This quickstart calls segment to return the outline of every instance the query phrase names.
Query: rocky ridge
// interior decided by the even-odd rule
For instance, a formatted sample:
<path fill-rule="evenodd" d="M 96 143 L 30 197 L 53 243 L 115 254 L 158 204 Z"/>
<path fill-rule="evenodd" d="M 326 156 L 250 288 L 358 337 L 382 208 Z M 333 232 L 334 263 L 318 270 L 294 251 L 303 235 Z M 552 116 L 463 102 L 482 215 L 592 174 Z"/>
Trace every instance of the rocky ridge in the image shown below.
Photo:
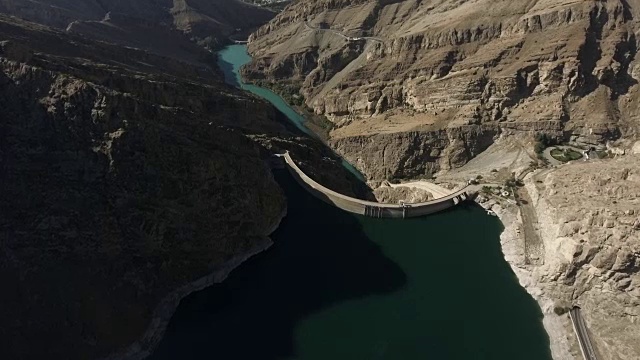
<path fill-rule="evenodd" d="M 0 278 L 7 289 L 0 296 L 0 355 L 13 359 L 63 358 L 68 359 L 101 358 L 115 353 L 137 359 L 152 350 L 181 296 L 221 279 L 243 259 L 270 246 L 269 236 L 286 212 L 286 202 L 265 161 L 273 151 L 289 150 L 304 162 L 318 165 L 318 170 L 332 175 L 323 181 L 345 193 L 352 191 L 353 176 L 344 170 L 337 159 L 319 143 L 298 134 L 269 104 L 223 84 L 217 70 L 130 48 L 100 42 L 0 14 L 0 154 Z"/>
<path fill-rule="evenodd" d="M 187 47 L 189 42 L 174 36 L 167 36 L 171 30 L 175 30 L 192 38 L 201 44 L 211 47 L 216 47 L 226 42 L 229 36 L 237 33 L 237 29 L 247 31 L 265 23 L 275 15 L 273 11 L 236 0 L 139 0 L 135 1 L 119 0 L 43 0 L 39 1 L 13 0 L 0 0 L 0 12 L 34 22 L 73 32 L 86 34 L 97 38 L 135 47 L 154 49 L 159 45 L 166 47 L 173 43 L 180 43 Z M 176 50 L 180 52 L 180 46 L 176 45 Z M 124 16 L 129 20 L 121 21 Z"/>
<path fill-rule="evenodd" d="M 603 160 L 570 164 L 551 171 L 543 171 L 526 178 L 526 188 L 531 196 L 540 226 L 540 234 L 544 244 L 544 264 L 533 271 L 539 283 L 558 306 L 580 305 L 602 359 L 637 359 L 640 355 L 638 321 L 640 317 L 640 213 L 640 155 L 630 155 L 614 160 Z"/>
<path fill-rule="evenodd" d="M 288 85 L 304 94 L 306 105 L 333 122 L 330 144 L 343 156 L 374 180 L 432 174 L 461 166 L 502 135 L 546 133 L 554 139 L 585 144 L 597 144 L 637 134 L 640 115 L 637 91 L 640 68 L 636 59 L 639 5 L 635 0 L 585 1 L 490 1 L 486 0 L 452 1 L 383 0 L 343 1 L 314 0 L 294 3 L 251 36 L 249 48 L 254 60 L 244 72 L 247 79 Z M 353 37 L 374 36 L 383 41 L 347 40 L 331 32 L 311 29 L 305 22 L 316 28 L 329 28 Z M 367 148 L 369 143 L 401 156 L 389 158 Z M 437 139 L 438 146 L 423 147 L 424 138 Z M 406 163 L 422 163 L 414 170 Z"/>
<path fill-rule="evenodd" d="M 636 359 L 640 353 L 636 345 L 640 336 L 636 325 L 640 308 L 640 295 L 637 284 L 640 272 L 637 265 L 640 240 L 637 227 L 639 193 L 638 174 L 640 155 L 629 150 L 614 159 L 579 160 L 563 165 L 530 171 L 530 157 L 526 152 L 516 151 L 519 145 L 512 139 L 503 139 L 464 167 L 447 175 L 452 179 L 469 177 L 471 173 L 481 175 L 483 182 L 503 183 L 504 177 L 514 172 L 524 178 L 524 186 L 518 190 L 519 204 L 511 197 L 483 191 L 478 200 L 486 208 L 496 213 L 506 226 L 501 238 L 503 253 L 523 286 L 539 303 L 545 315 L 544 324 L 549 336 L 554 359 L 582 359 L 567 311 L 574 304 L 581 307 L 600 359 Z"/>

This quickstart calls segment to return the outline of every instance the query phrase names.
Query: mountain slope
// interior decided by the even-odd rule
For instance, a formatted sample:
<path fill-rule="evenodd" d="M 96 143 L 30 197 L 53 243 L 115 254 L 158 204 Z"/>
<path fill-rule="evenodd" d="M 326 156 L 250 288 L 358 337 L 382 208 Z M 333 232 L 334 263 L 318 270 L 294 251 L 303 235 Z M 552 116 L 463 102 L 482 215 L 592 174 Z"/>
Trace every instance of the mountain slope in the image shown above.
<path fill-rule="evenodd" d="M 317 169 L 334 188 L 350 193 L 353 176 L 319 143 L 298 135 L 268 103 L 222 84 L 217 71 L 146 52 L 100 42 L 0 14 L 0 185 L 0 281 L 4 284 L 0 296 L 0 359 L 94 359 L 117 353 L 120 358 L 140 358 L 154 348 L 180 298 L 215 281 L 221 281 L 239 262 L 271 245 L 268 235 L 276 228 L 286 209 L 285 199 L 265 162 L 272 152 L 288 150 Z"/>
<path fill-rule="evenodd" d="M 225 41 L 228 36 L 235 33 L 237 29 L 249 30 L 263 24 L 275 15 L 272 11 L 236 0 L 139 0 L 135 1 L 121 0 L 90 0 L 84 1 L 62 0 L 44 0 L 40 1 L 18 0 L 0 0 L 0 12 L 30 21 L 71 31 L 82 32 L 82 22 L 92 22 L 94 27 L 103 24 L 97 32 L 104 38 L 108 38 L 110 32 L 119 27 L 133 25 L 140 20 L 165 28 L 176 29 L 211 46 L 215 46 Z M 116 23 L 111 23 L 109 18 L 121 16 L 139 20 Z"/>
<path fill-rule="evenodd" d="M 583 1 L 519 0 L 515 1 L 389 0 L 333 1 L 296 2 L 252 35 L 249 48 L 255 60 L 245 71 L 246 76 L 257 81 L 285 83 L 302 93 L 308 106 L 334 123 L 332 146 L 373 179 L 427 175 L 461 166 L 489 145 L 499 135 L 546 133 L 556 140 L 592 144 L 636 135 L 640 121 L 638 90 L 640 71 L 637 58 L 640 4 L 637 0 Z M 347 39 L 336 32 L 352 37 L 372 36 L 382 41 Z M 427 164 L 416 172 L 413 164 Z M 426 143 L 425 138 L 435 139 Z"/>

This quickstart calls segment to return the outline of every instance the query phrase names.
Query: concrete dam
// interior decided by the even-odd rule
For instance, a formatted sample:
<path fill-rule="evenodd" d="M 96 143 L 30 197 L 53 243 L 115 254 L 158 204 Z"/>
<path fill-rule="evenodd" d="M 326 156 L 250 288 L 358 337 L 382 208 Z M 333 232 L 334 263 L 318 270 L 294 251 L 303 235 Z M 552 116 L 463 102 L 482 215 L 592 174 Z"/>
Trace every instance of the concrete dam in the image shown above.
<path fill-rule="evenodd" d="M 313 195 L 318 198 L 334 206 L 351 213 L 378 218 L 401 218 L 416 217 L 435 213 L 452 207 L 461 203 L 470 198 L 468 191 L 470 186 L 466 186 L 446 196 L 421 203 L 406 203 L 394 204 L 373 202 L 355 198 L 344 195 L 330 189 L 318 183 L 303 172 L 293 160 L 288 151 L 284 154 L 278 154 L 277 157 L 284 159 L 287 169 L 300 185 Z"/>

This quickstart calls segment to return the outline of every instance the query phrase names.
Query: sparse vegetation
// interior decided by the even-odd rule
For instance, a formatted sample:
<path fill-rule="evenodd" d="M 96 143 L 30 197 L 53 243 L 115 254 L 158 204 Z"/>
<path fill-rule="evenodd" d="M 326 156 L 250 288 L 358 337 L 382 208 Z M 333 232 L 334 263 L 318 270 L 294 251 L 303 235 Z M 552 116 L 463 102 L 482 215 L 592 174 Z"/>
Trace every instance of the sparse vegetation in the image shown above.
<path fill-rule="evenodd" d="M 324 116 L 313 116 L 312 119 L 313 123 L 325 130 L 329 131 L 334 128 L 334 124 Z"/>
<path fill-rule="evenodd" d="M 535 137 L 535 142 L 534 149 L 535 153 L 540 155 L 546 148 L 552 145 L 554 145 L 555 141 L 553 138 L 548 135 L 544 133 L 538 133 Z"/>
<path fill-rule="evenodd" d="M 390 175 L 386 177 L 386 181 L 387 181 L 391 184 L 396 184 L 400 183 L 400 180 L 394 175 Z"/>
<path fill-rule="evenodd" d="M 518 179 L 515 177 L 515 173 L 512 173 L 510 178 L 505 181 L 504 185 L 507 189 L 512 188 L 524 186 L 524 182 L 523 184 L 522 180 Z"/>
<path fill-rule="evenodd" d="M 282 83 L 276 83 L 265 81 L 261 81 L 259 80 L 254 82 L 256 85 L 267 88 L 271 90 L 275 93 L 282 97 L 288 104 L 298 106 L 305 106 L 305 98 L 300 92 L 300 87 L 295 85 L 288 84 Z"/>
<path fill-rule="evenodd" d="M 570 308 L 569 306 L 559 306 L 555 305 L 553 310 L 555 314 L 560 316 L 569 312 Z"/>

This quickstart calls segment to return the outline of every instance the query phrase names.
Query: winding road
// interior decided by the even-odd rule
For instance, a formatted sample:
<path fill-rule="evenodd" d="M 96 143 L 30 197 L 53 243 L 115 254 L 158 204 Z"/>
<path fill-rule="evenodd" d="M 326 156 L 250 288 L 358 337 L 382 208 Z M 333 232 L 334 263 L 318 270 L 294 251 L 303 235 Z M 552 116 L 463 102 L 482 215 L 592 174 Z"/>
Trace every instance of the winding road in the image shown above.
<path fill-rule="evenodd" d="M 555 149 L 556 148 L 558 148 L 562 150 L 567 149 L 573 150 L 581 154 L 583 154 L 584 150 L 571 146 L 564 145 L 560 145 L 558 146 L 552 146 L 547 148 L 543 151 L 543 155 L 549 162 L 549 164 L 556 166 L 560 165 L 565 164 L 564 162 L 557 160 L 551 155 L 551 151 Z M 584 154 L 583 157 L 584 159 Z"/>
<path fill-rule="evenodd" d="M 353 37 L 343 34 L 343 33 L 336 30 L 319 28 L 320 27 L 315 27 L 309 24 L 308 21 L 304 21 L 304 23 L 305 27 L 311 30 L 318 31 L 325 31 L 333 33 L 339 36 L 344 38 L 349 41 L 368 40 L 380 43 L 384 42 L 381 38 L 377 37 Z"/>
<path fill-rule="evenodd" d="M 583 318 L 580 313 L 580 308 L 576 306 L 571 309 L 569 313 L 571 318 L 575 333 L 576 333 L 581 350 L 582 353 L 585 360 L 598 360 L 595 350 L 593 346 L 589 337 L 587 328 Z"/>

